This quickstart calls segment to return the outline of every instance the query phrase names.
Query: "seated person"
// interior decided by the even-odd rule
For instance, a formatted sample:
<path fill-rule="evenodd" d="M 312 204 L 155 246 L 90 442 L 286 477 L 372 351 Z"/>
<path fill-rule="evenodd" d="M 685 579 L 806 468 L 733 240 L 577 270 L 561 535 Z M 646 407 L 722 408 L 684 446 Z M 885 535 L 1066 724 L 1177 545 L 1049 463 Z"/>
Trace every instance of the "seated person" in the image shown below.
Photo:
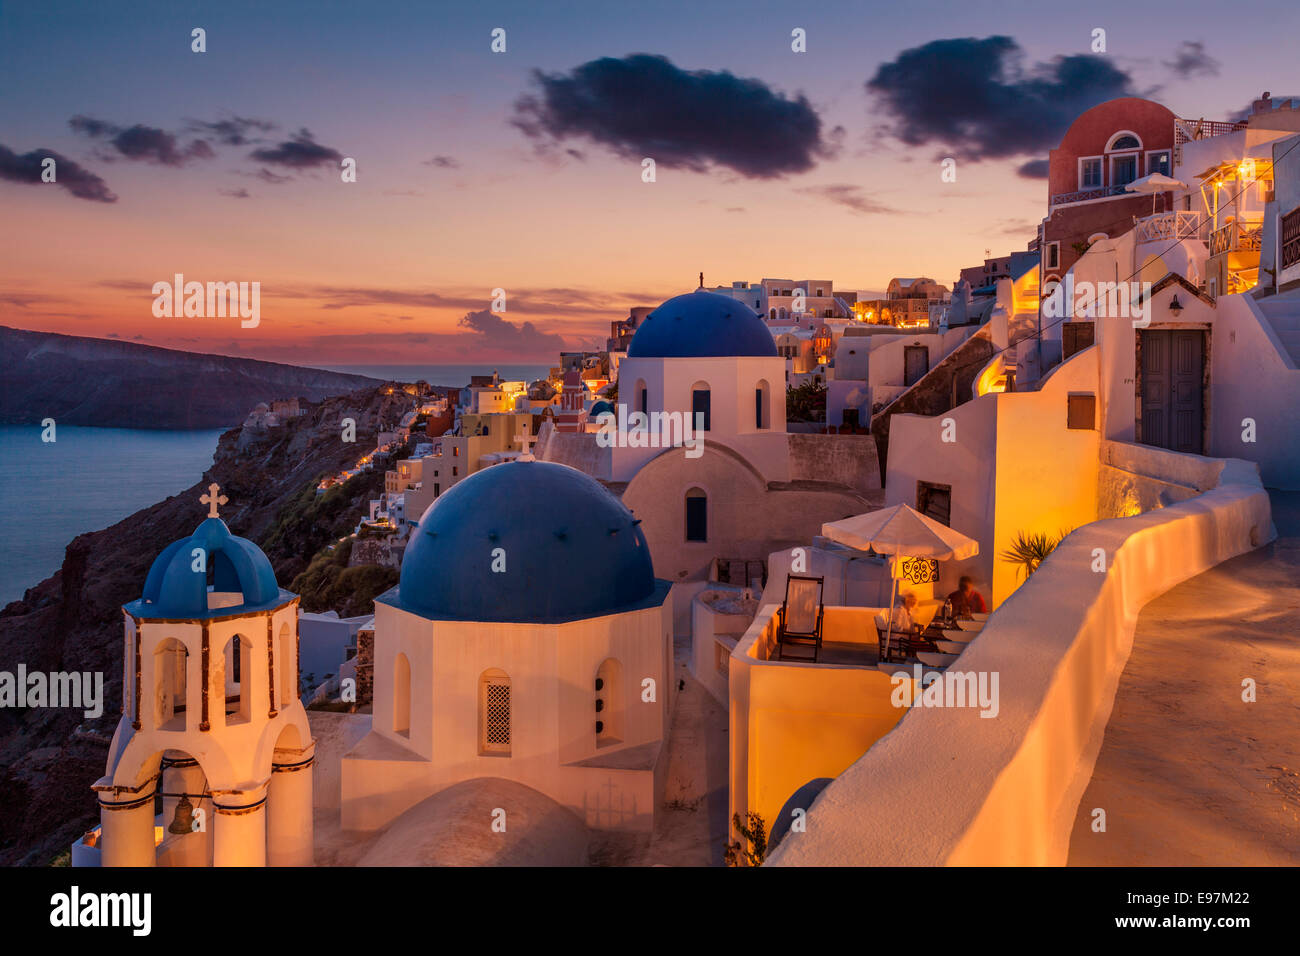
<path fill-rule="evenodd" d="M 885 619 L 892 624 L 892 632 L 897 633 L 917 633 L 920 629 L 919 625 L 915 624 L 912 618 L 912 614 L 918 603 L 918 599 L 914 593 L 905 594 L 900 603 L 894 606 L 892 617 Z"/>
<path fill-rule="evenodd" d="M 959 588 L 947 596 L 951 605 L 953 618 L 970 619 L 973 613 L 987 613 L 987 607 L 984 599 L 980 593 L 973 588 L 973 579 L 969 576 L 962 576 L 959 580 Z"/>

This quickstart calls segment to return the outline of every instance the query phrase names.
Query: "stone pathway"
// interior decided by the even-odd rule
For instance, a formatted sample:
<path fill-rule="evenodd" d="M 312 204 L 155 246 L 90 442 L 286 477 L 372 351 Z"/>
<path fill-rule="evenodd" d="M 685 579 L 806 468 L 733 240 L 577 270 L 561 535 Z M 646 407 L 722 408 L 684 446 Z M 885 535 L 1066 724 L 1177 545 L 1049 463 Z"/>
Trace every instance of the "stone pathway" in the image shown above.
<path fill-rule="evenodd" d="M 1215 567 L 1149 603 L 1138 619 L 1133 651 L 1122 677 L 1093 776 L 1080 804 L 1070 842 L 1069 865 L 1300 865 L 1300 492 L 1270 492 L 1279 539 L 1273 544 Z M 1106 832 L 1092 832 L 1093 808 L 1106 810 Z M 1244 678 L 1256 682 L 1256 703 L 1242 701 Z"/>

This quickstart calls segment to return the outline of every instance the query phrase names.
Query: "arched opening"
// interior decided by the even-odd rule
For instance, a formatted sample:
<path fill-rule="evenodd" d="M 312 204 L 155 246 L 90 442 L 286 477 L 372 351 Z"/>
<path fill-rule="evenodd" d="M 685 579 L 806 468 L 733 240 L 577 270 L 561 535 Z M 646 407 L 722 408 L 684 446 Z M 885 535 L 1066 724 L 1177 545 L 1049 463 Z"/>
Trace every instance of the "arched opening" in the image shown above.
<path fill-rule="evenodd" d="M 777 310 L 774 308 L 769 308 L 769 319 L 774 321 L 777 317 Z"/>
<path fill-rule="evenodd" d="M 224 687 L 226 724 L 247 723 L 251 718 L 251 703 L 253 684 L 253 645 L 248 637 L 237 633 L 228 640 L 223 651 L 222 660 L 224 671 L 221 683 Z"/>
<path fill-rule="evenodd" d="M 410 738 L 410 722 L 411 696 L 410 692 L 411 676 L 409 660 L 405 654 L 399 652 L 396 656 L 394 669 L 393 704 L 393 729 L 396 734 Z"/>
<path fill-rule="evenodd" d="M 481 675 L 479 683 L 479 755 L 510 756 L 512 747 L 511 704 L 511 680 L 503 670 L 489 669 Z"/>
<path fill-rule="evenodd" d="M 638 379 L 633 392 L 634 410 L 643 413 L 648 413 L 648 389 L 644 379 Z"/>
<path fill-rule="evenodd" d="M 755 390 L 755 429 L 767 429 L 771 427 L 771 400 L 770 395 L 771 391 L 769 383 L 765 380 L 760 380 L 757 384 Z"/>
<path fill-rule="evenodd" d="M 244 600 L 238 575 L 233 563 L 223 551 L 216 551 L 205 556 L 208 590 L 207 605 L 210 610 L 237 606 L 243 604 Z"/>
<path fill-rule="evenodd" d="M 617 659 L 609 658 L 602 662 L 597 671 L 594 684 L 596 717 L 595 722 L 597 747 L 620 743 L 624 740 L 624 718 L 625 712 L 623 678 L 621 663 Z"/>
<path fill-rule="evenodd" d="M 277 660 L 280 689 L 280 697 L 278 709 L 284 710 L 300 695 L 295 643 L 292 638 L 287 622 L 281 626 L 278 640 L 279 644 Z"/>
<path fill-rule="evenodd" d="M 711 427 L 711 395 L 710 388 L 707 382 L 699 381 L 694 384 L 691 391 L 692 401 L 692 427 L 699 431 L 709 431 Z"/>
<path fill-rule="evenodd" d="M 214 811 L 206 774 L 196 758 L 186 751 L 168 749 L 162 754 L 158 769 L 160 778 L 153 809 L 162 826 L 162 841 L 155 849 L 155 865 L 166 867 L 199 867 L 212 865 L 213 847 Z"/>
<path fill-rule="evenodd" d="M 184 731 L 186 727 L 188 650 L 182 642 L 174 638 L 168 638 L 158 643 L 154 653 L 154 668 L 156 691 L 155 725 L 158 729 L 172 731 Z"/>
<path fill-rule="evenodd" d="M 685 499 L 685 533 L 687 542 L 707 542 L 708 512 L 707 493 L 698 487 L 687 491 Z"/>

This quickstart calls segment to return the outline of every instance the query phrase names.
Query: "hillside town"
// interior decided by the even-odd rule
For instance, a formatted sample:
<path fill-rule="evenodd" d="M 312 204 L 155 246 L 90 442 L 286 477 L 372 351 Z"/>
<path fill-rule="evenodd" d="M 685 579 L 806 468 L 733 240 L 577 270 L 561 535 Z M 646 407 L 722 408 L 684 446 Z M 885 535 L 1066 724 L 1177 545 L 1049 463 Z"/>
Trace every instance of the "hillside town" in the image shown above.
<path fill-rule="evenodd" d="M 379 471 L 384 483 L 346 541 L 349 564 L 386 567 L 401 579 L 361 615 L 303 609 L 257 548 L 222 523 L 218 487 L 158 560 L 125 613 L 125 710 L 97 791 L 103 821 L 72 847 L 73 865 L 393 865 L 507 862 L 766 865 L 1300 863 L 1293 812 L 1300 723 L 1275 698 L 1300 672 L 1296 634 L 1233 661 L 1231 699 L 1245 677 L 1261 684 L 1259 709 L 1232 711 L 1204 736 L 1237 736 L 1249 725 L 1255 749 L 1212 759 L 1273 775 L 1246 798 L 1251 828 L 1226 858 L 1198 856 L 1192 813 L 1119 796 L 1158 789 L 1158 766 L 1122 755 L 1162 729 L 1131 716 L 1141 689 L 1125 665 L 1145 654 L 1143 606 L 1197 580 L 1207 607 L 1231 616 L 1239 591 L 1213 592 L 1219 565 L 1274 581 L 1238 620 L 1203 615 L 1186 626 L 1215 656 L 1236 654 L 1243 620 L 1293 624 L 1300 478 L 1300 103 L 1262 95 L 1241 121 L 1179 117 L 1155 100 L 1122 96 L 1082 112 L 1053 151 L 1038 233 L 976 257 L 954 277 L 892 277 L 884 292 L 842 290 L 831 277 L 684 281 L 681 293 L 611 320 L 603 350 L 561 352 L 546 378 L 528 382 L 477 374 L 467 383 L 385 383 L 405 412 L 366 437 L 353 466 L 320 480 L 317 495 Z M 465 805 L 520 814 L 505 852 L 446 823 Z M 254 408 L 242 428 L 250 441 L 303 411 L 293 398 Z M 1176 658 L 1160 671 L 1184 696 L 1197 681 L 1197 659 Z M 196 546 L 212 559 L 208 579 L 195 584 L 187 563 Z M 1210 780 L 1196 799 L 1215 807 L 1231 782 Z M 207 803 L 209 827 L 188 826 L 195 807 Z"/>

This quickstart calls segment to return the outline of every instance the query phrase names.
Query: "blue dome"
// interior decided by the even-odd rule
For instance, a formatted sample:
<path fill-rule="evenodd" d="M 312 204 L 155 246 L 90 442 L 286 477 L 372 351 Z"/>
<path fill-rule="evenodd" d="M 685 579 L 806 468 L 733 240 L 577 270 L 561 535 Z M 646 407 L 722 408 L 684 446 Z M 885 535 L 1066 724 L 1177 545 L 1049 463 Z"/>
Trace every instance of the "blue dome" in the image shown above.
<path fill-rule="evenodd" d="M 493 465 L 464 479 L 435 500 L 412 533 L 402 564 L 399 586 L 377 600 L 431 619 L 495 622 L 548 623 L 595 617 L 663 602 L 670 584 L 655 579 L 646 538 L 632 514 L 616 497 L 588 475 L 564 465 L 528 460 Z"/>
<path fill-rule="evenodd" d="M 148 573 L 141 598 L 125 606 L 127 611 L 137 617 L 198 619 L 233 615 L 269 608 L 293 596 L 279 588 L 269 558 L 251 541 L 232 535 L 223 521 L 210 517 L 203 521 L 191 536 L 175 541 L 159 554 Z M 208 609 L 208 567 L 212 573 L 213 592 L 242 592 L 243 602 L 237 605 Z M 195 549 L 203 549 L 203 570 L 195 570 Z"/>
<path fill-rule="evenodd" d="M 712 357 L 745 356 L 774 357 L 778 355 L 772 334 L 755 312 L 737 300 L 715 293 L 699 291 L 670 298 L 642 320 L 628 348 L 628 358 Z"/>
<path fill-rule="evenodd" d="M 593 420 L 601 414 L 615 414 L 614 407 L 607 401 L 601 400 L 594 403 L 589 410 L 588 415 L 589 419 Z"/>

